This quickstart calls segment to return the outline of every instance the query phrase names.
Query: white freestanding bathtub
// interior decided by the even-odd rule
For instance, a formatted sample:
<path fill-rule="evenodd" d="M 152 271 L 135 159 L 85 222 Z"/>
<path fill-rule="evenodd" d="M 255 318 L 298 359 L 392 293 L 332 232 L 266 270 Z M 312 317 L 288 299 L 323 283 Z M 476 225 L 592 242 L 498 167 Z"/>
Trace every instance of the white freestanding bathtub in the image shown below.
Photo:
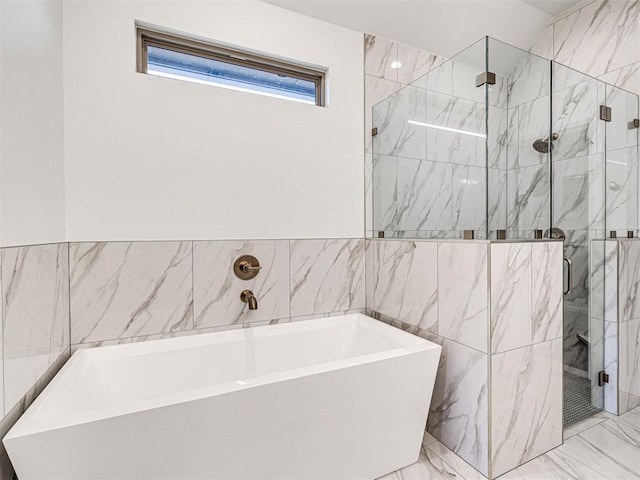
<path fill-rule="evenodd" d="M 249 328 L 148 342 L 78 350 L 5 437 L 4 443 L 20 480 L 55 479 L 373 479 L 417 461 L 442 347 L 362 315 L 348 315 L 265 327 Z"/>

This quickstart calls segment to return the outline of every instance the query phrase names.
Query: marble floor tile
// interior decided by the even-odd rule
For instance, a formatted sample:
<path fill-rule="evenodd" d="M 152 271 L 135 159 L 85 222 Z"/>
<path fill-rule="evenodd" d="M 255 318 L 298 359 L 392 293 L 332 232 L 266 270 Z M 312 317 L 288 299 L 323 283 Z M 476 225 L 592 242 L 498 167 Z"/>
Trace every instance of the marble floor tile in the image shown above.
<path fill-rule="evenodd" d="M 611 479 L 613 477 L 605 476 L 587 466 L 583 463 L 556 451 L 553 451 L 539 457 L 500 477 L 501 480 L 601 480 Z"/>
<path fill-rule="evenodd" d="M 612 417 L 613 416 L 605 412 L 601 412 L 597 414 L 585 419 L 567 426 L 565 426 L 563 434 L 563 439 L 566 440 L 591 428 L 603 422 Z"/>
<path fill-rule="evenodd" d="M 498 477 L 503 480 L 640 480 L 640 406 L 619 417 L 603 412 L 572 426 L 565 430 L 564 444 Z M 426 432 L 419 461 L 394 473 L 384 476 L 384 480 L 414 479 L 424 480 L 445 478 L 471 480 L 482 480 L 486 478 L 431 435 Z"/>
<path fill-rule="evenodd" d="M 431 450 L 424 446 L 421 449 L 419 460 L 415 463 L 395 472 L 391 473 L 380 478 L 379 480 L 446 480 L 451 480 L 456 479 L 467 480 L 455 471 L 451 466 L 446 463 L 437 455 Z"/>
<path fill-rule="evenodd" d="M 439 442 L 436 441 L 426 446 L 428 449 L 440 457 L 443 461 L 449 465 L 466 480 L 486 480 L 486 478 L 460 457 Z"/>
<path fill-rule="evenodd" d="M 638 439 L 638 432 L 633 429 L 621 427 L 614 421 L 608 420 L 582 433 L 570 438 L 557 450 L 560 454 L 573 460 L 599 473 L 601 478 L 628 479 L 640 479 L 640 443 Z M 630 430 L 634 435 L 629 435 Z M 639 424 L 636 428 L 640 428 Z"/>

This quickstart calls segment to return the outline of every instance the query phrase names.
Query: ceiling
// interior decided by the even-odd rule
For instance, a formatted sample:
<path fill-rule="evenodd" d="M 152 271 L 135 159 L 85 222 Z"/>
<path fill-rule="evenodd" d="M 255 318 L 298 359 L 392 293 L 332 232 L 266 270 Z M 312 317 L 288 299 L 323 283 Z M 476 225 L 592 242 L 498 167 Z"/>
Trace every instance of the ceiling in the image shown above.
<path fill-rule="evenodd" d="M 584 0 L 521 0 L 524 2 L 552 16 L 558 15 L 560 13 L 581 3 Z"/>
<path fill-rule="evenodd" d="M 527 50 L 558 9 L 566 9 L 581 0 L 263 0 L 269 3 L 355 30 L 384 37 L 447 57 L 452 56 L 487 35 Z"/>

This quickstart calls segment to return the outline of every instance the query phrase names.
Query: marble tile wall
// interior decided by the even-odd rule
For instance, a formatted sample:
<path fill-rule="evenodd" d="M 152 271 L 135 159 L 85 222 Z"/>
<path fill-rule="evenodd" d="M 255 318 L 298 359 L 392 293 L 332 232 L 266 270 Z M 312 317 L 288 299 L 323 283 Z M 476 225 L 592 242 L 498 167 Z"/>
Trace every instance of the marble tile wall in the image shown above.
<path fill-rule="evenodd" d="M 68 251 L 66 243 L 6 248 L 0 250 L 0 265 L 2 289 L 2 313 L 3 335 L 2 343 L 3 377 L 2 413 L 6 415 L 61 356 L 68 355 L 70 342 L 69 313 Z"/>
<path fill-rule="evenodd" d="M 364 287 L 364 239 L 314 239 L 308 240 L 196 241 L 192 242 L 117 242 L 71 243 L 69 247 L 70 279 L 71 346 L 109 342 L 134 341 L 253 324 L 286 321 L 337 312 L 361 311 L 365 308 Z M 247 281 L 239 280 L 233 272 L 233 262 L 243 254 L 253 254 L 261 262 L 262 270 L 254 279 Z M 258 310 L 252 311 L 239 299 L 243 289 L 252 289 L 258 300 Z"/>
<path fill-rule="evenodd" d="M 640 299 L 638 295 L 640 291 L 640 240 L 619 240 L 618 245 L 618 371 L 618 414 L 622 414 L 640 405 Z"/>
<path fill-rule="evenodd" d="M 586 5 L 579 10 L 553 23 L 553 54 L 556 61 L 592 76 L 597 77 L 610 74 L 608 78 L 617 79 L 621 82 L 630 81 L 640 59 L 640 2 L 636 0 L 623 0 L 617 1 L 597 0 Z M 624 86 L 640 86 L 629 83 Z M 640 90 L 634 90 L 639 95 Z M 624 85 L 616 83 L 619 87 Z"/>
<path fill-rule="evenodd" d="M 428 431 L 483 474 L 488 474 L 488 344 L 488 244 L 484 242 L 447 242 L 379 239 L 367 241 L 367 311 L 375 317 L 443 345 L 443 350 L 427 426 Z"/>
<path fill-rule="evenodd" d="M 562 329 L 563 319 L 562 304 L 562 242 L 537 242 L 501 243 L 491 243 L 491 280 L 490 284 L 491 312 L 491 409 L 494 413 L 491 417 L 491 429 L 492 449 L 490 453 L 493 477 L 498 476 L 562 444 Z"/>
<path fill-rule="evenodd" d="M 594 0 L 580 9 L 560 18 L 541 32 L 531 49 L 532 52 L 545 58 L 554 60 L 573 69 L 634 93 L 640 95 L 640 27 L 638 23 L 640 16 L 640 6 L 638 0 Z"/>
<path fill-rule="evenodd" d="M 367 311 L 375 317 L 443 345 L 443 351 L 427 426 L 429 432 L 484 475 L 497 476 L 560 444 L 562 439 L 562 242 L 533 242 L 527 243 L 373 239 L 367 241 Z M 490 416 L 490 410 L 509 413 Z M 488 448 L 491 434 L 493 451 Z"/>

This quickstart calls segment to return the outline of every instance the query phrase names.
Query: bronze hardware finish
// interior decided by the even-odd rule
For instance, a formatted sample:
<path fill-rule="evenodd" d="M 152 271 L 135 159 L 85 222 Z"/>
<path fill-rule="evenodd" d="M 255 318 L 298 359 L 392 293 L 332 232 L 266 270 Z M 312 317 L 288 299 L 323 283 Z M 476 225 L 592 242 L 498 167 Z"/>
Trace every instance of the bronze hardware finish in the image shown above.
<path fill-rule="evenodd" d="M 258 309 L 258 305 L 257 300 L 254 295 L 252 291 L 248 290 L 244 290 L 241 294 L 240 297 L 241 301 L 248 304 L 249 311 L 250 310 L 256 310 Z"/>
<path fill-rule="evenodd" d="M 243 280 L 251 280 L 257 276 L 262 267 L 261 267 L 257 258 L 251 255 L 241 255 L 235 262 L 233 268 L 235 275 L 239 278 Z"/>

